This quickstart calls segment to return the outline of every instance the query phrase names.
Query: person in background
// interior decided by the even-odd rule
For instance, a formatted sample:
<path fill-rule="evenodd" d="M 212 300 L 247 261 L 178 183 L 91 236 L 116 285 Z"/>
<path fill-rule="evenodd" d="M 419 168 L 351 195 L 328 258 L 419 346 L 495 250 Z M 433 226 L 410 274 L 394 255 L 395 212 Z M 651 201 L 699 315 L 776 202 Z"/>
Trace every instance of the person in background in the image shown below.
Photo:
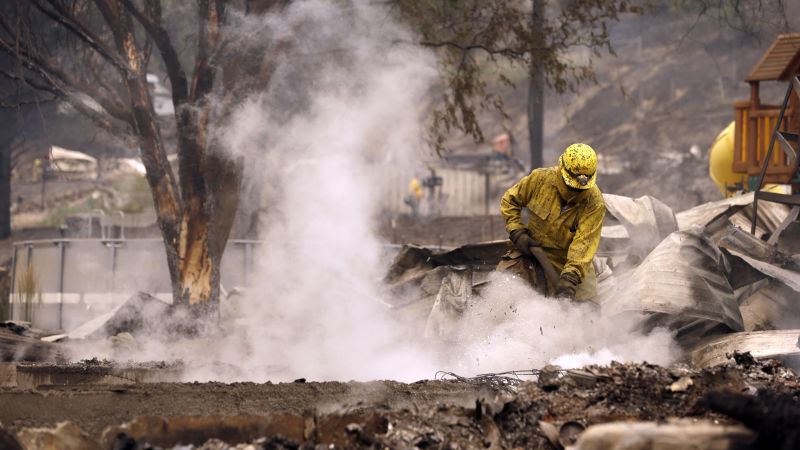
<path fill-rule="evenodd" d="M 504 159 L 509 159 L 513 158 L 513 139 L 509 133 L 503 133 L 496 136 L 491 142 L 492 151 L 494 156 Z"/>
<path fill-rule="evenodd" d="M 404 201 L 411 209 L 411 214 L 414 218 L 418 217 L 420 204 L 424 196 L 423 186 L 419 176 L 415 175 L 409 182 L 408 193 L 404 199 Z"/>
<path fill-rule="evenodd" d="M 525 172 L 525 167 L 519 160 L 514 157 L 514 137 L 509 133 L 503 133 L 496 136 L 491 142 L 492 154 L 491 159 L 502 161 L 506 167 L 512 167 L 516 170 Z"/>
<path fill-rule="evenodd" d="M 32 176 L 31 181 L 35 183 L 39 181 L 41 176 L 42 176 L 42 162 L 40 158 L 36 158 L 34 161 L 32 171 Z"/>

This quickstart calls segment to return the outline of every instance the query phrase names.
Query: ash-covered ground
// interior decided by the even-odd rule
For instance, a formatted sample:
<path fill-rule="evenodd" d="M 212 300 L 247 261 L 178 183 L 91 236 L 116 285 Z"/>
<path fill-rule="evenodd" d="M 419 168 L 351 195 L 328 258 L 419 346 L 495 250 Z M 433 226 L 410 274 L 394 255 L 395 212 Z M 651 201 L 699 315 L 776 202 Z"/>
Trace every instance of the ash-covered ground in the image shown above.
<path fill-rule="evenodd" d="M 16 436 L 28 448 L 56 448 L 68 438 L 88 448 L 203 448 L 207 449 L 252 448 L 289 449 L 294 448 L 551 449 L 567 443 L 585 428 L 610 422 L 651 421 L 664 424 L 681 417 L 691 421 L 680 422 L 688 434 L 695 427 L 710 425 L 742 447 L 695 447 L 700 448 L 795 448 L 800 416 L 796 397 L 800 392 L 800 377 L 776 360 L 757 361 L 745 354 L 735 354 L 728 364 L 698 371 L 680 365 L 668 369 L 648 364 L 612 364 L 607 367 L 589 366 L 579 370 L 545 370 L 523 380 L 512 374 L 467 378 L 439 374 L 442 379 L 407 384 L 389 381 L 357 382 L 232 383 L 156 383 L 44 385 L 31 389 L 3 388 L 0 392 L 0 419 L 6 432 Z M 83 362 L 87 374 L 108 363 Z M 594 447 L 580 440 L 578 448 L 623 448 L 610 446 Z M 46 437 L 57 446 L 35 446 Z M 741 419 L 755 434 L 736 425 Z M 71 421 L 52 431 L 57 423 Z M 562 437 L 551 435 L 555 429 Z"/>

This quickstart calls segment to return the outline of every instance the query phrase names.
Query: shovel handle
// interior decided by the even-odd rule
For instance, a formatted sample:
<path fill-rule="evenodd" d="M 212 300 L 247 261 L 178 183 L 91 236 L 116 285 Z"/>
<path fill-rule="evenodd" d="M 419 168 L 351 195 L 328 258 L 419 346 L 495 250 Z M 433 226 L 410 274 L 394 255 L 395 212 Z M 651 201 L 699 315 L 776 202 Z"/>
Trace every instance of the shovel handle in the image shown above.
<path fill-rule="evenodd" d="M 544 252 L 540 247 L 535 247 L 528 247 L 531 253 L 537 260 L 543 269 L 546 277 L 549 282 L 555 287 L 559 283 L 560 275 L 556 271 L 552 264 Z"/>

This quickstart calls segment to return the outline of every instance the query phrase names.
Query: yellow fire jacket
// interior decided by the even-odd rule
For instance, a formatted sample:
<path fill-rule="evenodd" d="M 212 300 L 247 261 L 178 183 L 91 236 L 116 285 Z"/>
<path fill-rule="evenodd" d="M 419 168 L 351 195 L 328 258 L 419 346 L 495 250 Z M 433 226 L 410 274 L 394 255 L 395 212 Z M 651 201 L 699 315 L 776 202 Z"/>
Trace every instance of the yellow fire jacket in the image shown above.
<path fill-rule="evenodd" d="M 599 245 L 603 220 L 605 213 L 605 205 L 600 190 L 596 186 L 580 192 L 570 191 L 563 181 L 558 166 L 534 170 L 505 192 L 501 200 L 500 211 L 506 222 L 506 229 L 509 233 L 517 229 L 527 228 L 534 239 L 539 242 L 550 260 L 562 274 L 568 272 L 577 274 L 581 281 L 576 294 L 576 300 L 590 299 L 596 295 L 596 275 L 592 264 L 592 260 Z M 521 210 L 524 206 L 531 211 L 528 226 L 522 222 Z M 549 286 L 548 292 L 554 292 L 554 286 Z"/>

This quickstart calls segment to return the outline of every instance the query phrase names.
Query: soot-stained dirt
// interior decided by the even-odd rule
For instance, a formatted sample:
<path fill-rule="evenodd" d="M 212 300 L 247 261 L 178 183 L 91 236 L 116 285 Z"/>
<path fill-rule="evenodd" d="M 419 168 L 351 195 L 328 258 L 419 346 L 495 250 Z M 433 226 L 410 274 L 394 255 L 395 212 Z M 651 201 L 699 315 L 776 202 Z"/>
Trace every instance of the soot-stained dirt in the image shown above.
<path fill-rule="evenodd" d="M 763 393 L 784 398 L 788 405 L 796 404 L 800 389 L 800 376 L 778 362 L 741 358 L 726 365 L 697 371 L 684 367 L 665 368 L 647 364 L 613 364 L 608 367 L 590 366 L 580 370 L 542 372 L 536 380 L 518 382 L 512 377 L 461 378 L 419 382 L 409 384 L 387 381 L 262 384 L 246 383 L 142 383 L 125 386 L 92 385 L 72 386 L 40 386 L 32 390 L 0 389 L 0 420 L 8 432 L 19 433 L 24 427 L 49 427 L 67 419 L 80 427 L 104 449 L 122 432 L 135 441 L 169 449 L 179 443 L 200 445 L 215 437 L 232 444 L 260 440 L 257 448 L 312 448 L 334 444 L 336 448 L 427 448 L 438 449 L 473 448 L 552 448 L 543 431 L 542 421 L 557 426 L 571 421 L 586 426 L 617 421 L 665 421 L 672 418 L 708 419 L 721 423 L 736 424 L 736 419 L 714 412 L 707 402 L 709 393 L 746 394 L 757 400 Z M 769 404 L 756 410 L 771 422 Z M 794 416 L 781 413 L 787 426 L 794 427 Z M 229 448 L 217 441 L 212 448 Z M 134 420 L 134 424 L 119 428 L 122 424 Z M 770 430 L 772 437 L 781 433 Z"/>
<path fill-rule="evenodd" d="M 387 381 L 362 382 L 339 382 L 262 384 L 252 383 L 144 383 L 132 385 L 101 385 L 41 386 L 33 390 L 0 389 L 0 421 L 7 429 L 14 430 L 32 426 L 51 426 L 60 421 L 71 420 L 90 433 L 100 433 L 106 426 L 120 424 L 141 415 L 164 416 L 195 415 L 228 415 L 286 413 L 301 414 L 305 411 L 331 412 L 354 409 L 374 408 L 383 410 L 424 407 L 441 403 L 458 405 L 473 403 L 483 390 L 459 383 L 428 381 L 411 384 Z"/>

